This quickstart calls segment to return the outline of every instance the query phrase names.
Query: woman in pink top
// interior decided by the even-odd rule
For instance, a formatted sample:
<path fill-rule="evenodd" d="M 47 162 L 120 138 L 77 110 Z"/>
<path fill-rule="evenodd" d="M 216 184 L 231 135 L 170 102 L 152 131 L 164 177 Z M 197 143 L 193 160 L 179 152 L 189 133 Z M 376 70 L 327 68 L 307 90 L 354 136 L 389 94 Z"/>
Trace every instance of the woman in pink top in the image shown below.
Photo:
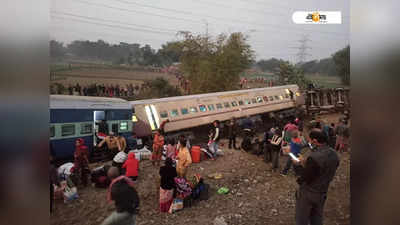
<path fill-rule="evenodd" d="M 169 141 L 168 139 L 167 152 L 166 154 L 167 158 L 170 158 L 174 160 L 176 159 L 176 148 L 175 141 L 174 139 L 170 139 Z"/>

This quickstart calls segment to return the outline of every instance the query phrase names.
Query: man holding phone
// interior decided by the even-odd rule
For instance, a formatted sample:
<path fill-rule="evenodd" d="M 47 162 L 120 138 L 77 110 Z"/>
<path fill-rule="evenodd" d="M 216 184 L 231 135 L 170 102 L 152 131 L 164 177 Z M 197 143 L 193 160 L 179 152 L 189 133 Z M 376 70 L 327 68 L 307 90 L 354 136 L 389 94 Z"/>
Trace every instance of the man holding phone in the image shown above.
<path fill-rule="evenodd" d="M 303 166 L 303 169 L 300 177 L 296 180 L 300 187 L 296 192 L 296 208 L 295 215 L 296 225 L 323 225 L 323 209 L 326 198 L 329 185 L 333 178 L 339 165 L 339 159 L 337 153 L 327 145 L 327 137 L 320 129 L 315 129 L 310 132 L 309 137 L 311 145 L 313 145 L 313 150 L 306 160 L 301 155 L 298 160 L 293 159 L 293 163 Z"/>

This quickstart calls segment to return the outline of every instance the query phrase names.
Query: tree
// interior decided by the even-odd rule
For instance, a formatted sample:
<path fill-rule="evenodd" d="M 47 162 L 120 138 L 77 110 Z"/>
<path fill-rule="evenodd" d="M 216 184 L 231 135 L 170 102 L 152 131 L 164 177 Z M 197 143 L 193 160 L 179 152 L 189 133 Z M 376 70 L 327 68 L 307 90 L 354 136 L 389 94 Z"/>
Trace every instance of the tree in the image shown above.
<path fill-rule="evenodd" d="M 337 52 L 332 56 L 336 66 L 338 73 L 341 77 L 342 79 L 342 83 L 346 85 L 350 85 L 350 46 L 348 46 L 343 49 L 342 49 Z"/>
<path fill-rule="evenodd" d="M 168 43 L 162 45 L 157 54 L 158 54 L 161 60 L 161 64 L 164 65 L 170 66 L 172 63 L 179 62 L 179 58 L 180 58 L 182 54 L 183 46 L 181 42 L 176 41 L 174 42 L 166 42 Z"/>
<path fill-rule="evenodd" d="M 216 40 L 211 40 L 211 37 L 199 35 L 195 36 L 188 32 L 183 32 L 179 33 L 184 37 L 182 44 L 182 50 L 183 52 L 180 58 L 181 63 L 180 68 L 185 74 L 190 83 L 192 93 L 203 93 L 223 91 L 233 90 L 238 88 L 239 78 L 239 74 L 242 72 L 252 64 L 254 57 L 254 53 L 251 49 L 249 44 L 246 43 L 247 39 L 242 33 L 233 33 L 229 36 L 222 34 L 217 37 Z"/>
<path fill-rule="evenodd" d="M 275 71 L 279 67 L 281 63 L 285 62 L 285 61 L 281 59 L 272 58 L 268 60 L 261 60 L 256 63 L 256 66 L 264 72 L 268 71 L 271 72 Z"/>
<path fill-rule="evenodd" d="M 146 87 L 141 93 L 139 97 L 139 98 L 143 99 L 152 98 L 159 98 L 176 96 L 180 96 L 181 94 L 180 90 L 176 88 L 169 84 L 167 80 L 161 77 L 159 77 L 153 80 L 147 81 L 142 85 Z"/>
<path fill-rule="evenodd" d="M 288 62 L 284 62 L 280 64 L 279 69 L 278 75 L 279 79 L 278 83 L 282 85 L 293 84 L 297 84 L 300 88 L 304 89 L 311 83 L 304 75 L 303 71 L 292 64 Z"/>
<path fill-rule="evenodd" d="M 63 45 L 63 43 L 55 41 L 56 40 L 51 40 L 49 44 L 50 52 L 50 57 L 53 59 L 60 59 L 66 55 L 67 50 Z"/>

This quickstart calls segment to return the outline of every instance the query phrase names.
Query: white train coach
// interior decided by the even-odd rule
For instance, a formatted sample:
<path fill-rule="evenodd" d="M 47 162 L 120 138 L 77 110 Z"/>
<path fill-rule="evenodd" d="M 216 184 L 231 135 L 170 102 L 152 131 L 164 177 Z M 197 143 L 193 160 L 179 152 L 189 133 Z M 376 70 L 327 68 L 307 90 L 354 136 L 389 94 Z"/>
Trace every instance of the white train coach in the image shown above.
<path fill-rule="evenodd" d="M 158 129 L 164 121 L 169 120 L 164 127 L 165 132 L 172 132 L 204 125 L 209 124 L 216 120 L 224 121 L 234 117 L 238 118 L 255 115 L 295 108 L 296 106 L 304 104 L 304 98 L 300 93 L 297 85 L 286 85 L 273 87 L 242 90 L 183 96 L 144 100 L 130 101 L 133 111 L 133 115 L 132 120 L 134 124 L 134 131 L 140 136 L 146 136 L 151 134 L 154 130 Z"/>

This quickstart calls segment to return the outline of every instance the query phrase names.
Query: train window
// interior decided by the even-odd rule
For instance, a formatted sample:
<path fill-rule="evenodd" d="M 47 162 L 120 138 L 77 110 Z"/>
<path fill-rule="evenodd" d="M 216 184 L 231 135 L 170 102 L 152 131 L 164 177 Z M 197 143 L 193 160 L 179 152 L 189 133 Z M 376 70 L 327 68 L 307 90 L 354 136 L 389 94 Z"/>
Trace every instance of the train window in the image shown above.
<path fill-rule="evenodd" d="M 275 100 L 279 100 L 279 98 L 276 94 L 274 97 Z"/>
<path fill-rule="evenodd" d="M 207 109 L 205 105 L 199 105 L 199 108 L 201 112 L 203 112 L 207 111 Z"/>
<path fill-rule="evenodd" d="M 273 101 L 274 100 L 273 96 L 269 96 L 269 101 Z"/>
<path fill-rule="evenodd" d="M 217 109 L 222 109 L 223 107 L 221 103 L 217 103 L 216 105 Z"/>
<path fill-rule="evenodd" d="M 283 100 L 284 99 L 283 95 L 281 95 L 279 96 L 280 100 Z"/>
<path fill-rule="evenodd" d="M 128 129 L 128 122 L 124 121 L 122 122 L 120 122 L 120 131 L 127 131 Z"/>
<path fill-rule="evenodd" d="M 208 105 L 208 110 L 211 111 L 215 110 L 215 108 L 213 104 L 209 104 L 211 105 Z"/>
<path fill-rule="evenodd" d="M 61 130 L 61 135 L 64 136 L 68 136 L 75 135 L 75 125 L 73 124 L 68 124 L 66 125 L 62 125 Z"/>
<path fill-rule="evenodd" d="M 247 105 L 251 104 L 250 100 L 249 99 L 245 99 L 245 104 Z"/>
<path fill-rule="evenodd" d="M 254 98 L 251 99 L 251 100 L 253 104 L 257 103 L 257 100 Z"/>
<path fill-rule="evenodd" d="M 181 108 L 181 114 L 184 115 L 189 113 L 188 109 L 186 108 Z"/>
<path fill-rule="evenodd" d="M 268 97 L 267 96 L 263 96 L 264 102 L 268 102 Z"/>
<path fill-rule="evenodd" d="M 168 116 L 168 112 L 166 111 L 161 111 L 160 114 L 161 118 L 167 118 Z"/>
<path fill-rule="evenodd" d="M 170 113 L 171 117 L 175 117 L 179 115 L 178 112 L 178 110 L 176 109 L 174 109 L 170 111 Z"/>
<path fill-rule="evenodd" d="M 230 106 L 229 102 L 224 102 L 224 106 L 225 108 L 229 108 Z"/>
<path fill-rule="evenodd" d="M 190 112 L 193 113 L 197 113 L 198 112 L 197 107 L 190 107 Z"/>
<path fill-rule="evenodd" d="M 237 102 L 236 101 L 232 101 L 234 102 L 231 102 L 232 106 L 234 107 L 238 106 Z"/>
<path fill-rule="evenodd" d="M 238 101 L 238 102 L 240 106 L 245 104 L 244 103 L 242 100 L 241 100 Z"/>
<path fill-rule="evenodd" d="M 54 126 L 50 126 L 50 137 L 54 137 L 55 135 L 55 127 Z"/>
<path fill-rule="evenodd" d="M 257 97 L 256 99 L 258 103 L 262 103 L 263 102 L 262 97 Z"/>
<path fill-rule="evenodd" d="M 88 134 L 92 133 L 92 125 L 91 123 L 87 123 L 85 124 L 81 124 L 81 129 L 80 133 L 83 134 Z"/>

